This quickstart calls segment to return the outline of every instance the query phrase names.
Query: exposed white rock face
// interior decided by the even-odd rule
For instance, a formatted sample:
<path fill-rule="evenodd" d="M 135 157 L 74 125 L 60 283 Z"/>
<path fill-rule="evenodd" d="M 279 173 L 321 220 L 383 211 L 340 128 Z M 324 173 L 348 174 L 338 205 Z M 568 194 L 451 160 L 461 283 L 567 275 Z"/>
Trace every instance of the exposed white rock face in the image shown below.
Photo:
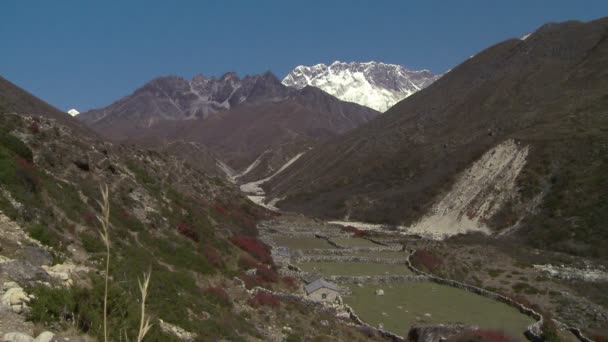
<path fill-rule="evenodd" d="M 435 238 L 442 238 L 458 234 L 470 232 L 480 232 L 489 234 L 490 230 L 485 222 L 495 214 L 507 200 L 516 195 L 516 178 L 524 167 L 528 153 L 528 147 L 518 145 L 514 140 L 508 140 L 491 149 L 459 176 L 451 190 L 435 203 L 430 211 L 416 224 L 408 229 L 408 233 L 419 234 Z"/>
<path fill-rule="evenodd" d="M 306 86 L 314 86 L 344 101 L 353 102 L 383 112 L 401 100 L 428 86 L 440 77 L 427 70 L 413 71 L 398 65 L 373 62 L 361 63 L 345 63 L 337 61 L 330 65 L 318 64 L 311 67 L 305 66 L 298 66 L 283 79 L 282 83 L 288 86 L 300 89 Z"/>
<path fill-rule="evenodd" d="M 193 333 L 189 332 L 188 332 L 182 328 L 172 324 L 166 322 L 161 319 L 159 319 L 159 323 L 160 327 L 163 332 L 171 334 L 182 340 L 187 341 L 192 341 L 196 339 L 197 335 Z"/>
<path fill-rule="evenodd" d="M 7 342 L 34 342 L 34 338 L 26 334 L 18 332 L 12 332 L 4 334 L 3 339 L 2 341 Z"/>
<path fill-rule="evenodd" d="M 53 278 L 62 281 L 64 286 L 70 287 L 73 283 L 71 278 L 72 274 L 79 272 L 87 272 L 90 270 L 86 267 L 77 265 L 70 263 L 66 263 L 64 264 L 58 264 L 51 266 L 47 266 L 43 265 L 42 268 Z"/>
<path fill-rule="evenodd" d="M 27 304 L 31 299 L 25 291 L 17 284 L 13 282 L 6 282 L 3 286 L 3 293 L 0 302 L 2 306 L 9 308 L 16 313 L 21 313 L 28 309 Z"/>

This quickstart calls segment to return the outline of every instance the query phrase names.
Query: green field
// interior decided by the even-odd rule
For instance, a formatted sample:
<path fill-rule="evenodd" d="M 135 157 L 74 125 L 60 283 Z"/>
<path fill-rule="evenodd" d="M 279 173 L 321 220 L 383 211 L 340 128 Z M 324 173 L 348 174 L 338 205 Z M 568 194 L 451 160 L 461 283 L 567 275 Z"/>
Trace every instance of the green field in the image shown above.
<path fill-rule="evenodd" d="M 376 326 L 381 322 L 387 330 L 406 337 L 411 325 L 430 325 L 444 323 L 464 323 L 478 326 L 482 328 L 503 331 L 513 337 L 515 341 L 525 341 L 523 333 L 528 325 L 534 323 L 533 319 L 521 313 L 517 310 L 503 303 L 462 290 L 429 282 L 415 282 L 406 284 L 351 286 L 352 294 L 343 298 L 345 302 L 352 307 L 362 320 L 371 325 Z M 385 293 L 382 297 L 375 295 L 375 290 L 379 288 L 383 289 Z"/>
<path fill-rule="evenodd" d="M 387 275 L 409 275 L 413 274 L 406 266 L 405 264 L 384 264 L 374 263 L 352 262 L 306 262 L 298 264 L 299 267 L 308 272 L 317 271 L 324 275 L 329 276 L 335 275 L 338 276 L 364 276 Z"/>
<path fill-rule="evenodd" d="M 290 237 L 282 236 L 280 237 L 274 237 L 275 244 L 278 246 L 284 246 L 294 250 L 301 249 L 299 250 L 316 249 L 331 249 L 336 248 L 329 244 L 326 240 L 313 237 Z"/>
<path fill-rule="evenodd" d="M 351 254 L 351 255 L 360 257 L 371 258 L 394 259 L 404 259 L 404 260 L 408 257 L 408 253 L 407 253 L 400 251 L 376 251 L 372 252 L 364 251 L 358 251 Z"/>
<path fill-rule="evenodd" d="M 333 241 L 339 245 L 346 247 L 379 247 L 380 245 L 374 243 L 368 240 L 360 238 L 332 238 L 331 240 Z"/>

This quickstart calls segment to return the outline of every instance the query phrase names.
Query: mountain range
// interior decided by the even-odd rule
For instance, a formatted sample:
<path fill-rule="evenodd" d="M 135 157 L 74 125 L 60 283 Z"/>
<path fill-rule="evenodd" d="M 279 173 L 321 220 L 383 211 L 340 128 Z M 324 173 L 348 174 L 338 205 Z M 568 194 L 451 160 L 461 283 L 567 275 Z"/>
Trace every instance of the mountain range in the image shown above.
<path fill-rule="evenodd" d="M 268 150 L 267 157 L 290 149 L 280 148 L 286 145 L 298 146 L 295 150 L 303 150 L 319 142 L 357 127 L 378 115 L 376 111 L 360 105 L 342 101 L 315 87 L 296 89 L 285 86 L 271 72 L 263 74 L 241 78 L 234 73 L 228 73 L 218 79 L 198 76 L 189 81 L 178 77 L 164 77 L 151 81 L 128 96 L 103 109 L 89 111 L 81 114 L 77 118 L 107 138 L 119 142 L 135 142 L 154 147 L 162 146 L 166 143 L 180 141 L 204 144 L 234 170 L 242 170 Z M 292 155 L 281 155 L 274 159 L 278 165 L 263 163 L 269 173 Z"/>
<path fill-rule="evenodd" d="M 355 62 L 347 63 L 336 61 L 330 65 L 320 64 L 312 66 L 298 66 L 283 79 L 282 83 L 288 86 L 300 89 L 306 86 L 314 86 L 344 101 L 353 102 L 383 112 L 387 110 L 396 103 L 424 88 L 439 79 L 440 75 L 433 75 L 429 70 L 411 71 L 399 65 L 375 62 L 359 63 Z"/>

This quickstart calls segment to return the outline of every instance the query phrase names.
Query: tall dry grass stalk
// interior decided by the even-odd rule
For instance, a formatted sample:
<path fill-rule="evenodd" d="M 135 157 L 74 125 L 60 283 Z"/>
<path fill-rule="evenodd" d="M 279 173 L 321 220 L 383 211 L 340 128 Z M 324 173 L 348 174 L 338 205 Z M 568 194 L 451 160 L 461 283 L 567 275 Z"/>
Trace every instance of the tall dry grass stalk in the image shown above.
<path fill-rule="evenodd" d="M 144 278 L 143 282 L 138 280 L 141 297 L 141 318 L 137 342 L 141 342 L 151 327 L 150 321 L 149 317 L 146 317 L 145 310 L 145 306 L 148 290 L 150 280 L 151 272 L 147 272 L 149 273 L 144 273 Z"/>
<path fill-rule="evenodd" d="M 101 237 L 106 247 L 106 264 L 105 279 L 104 302 L 104 310 L 103 314 L 104 322 L 104 341 L 109 342 L 108 332 L 107 315 L 108 292 L 109 276 L 110 246 L 110 239 L 109 235 L 110 221 L 110 203 L 108 186 L 106 185 L 101 187 L 102 201 L 98 202 L 101 210 L 101 215 L 96 216 L 101 224 L 102 228 L 100 232 Z M 148 293 L 149 284 L 150 282 L 151 272 L 146 272 L 143 281 L 138 280 L 141 297 L 141 318 L 137 341 L 137 342 L 141 342 L 152 326 L 149 317 L 146 317 L 145 304 Z M 128 340 L 125 330 L 125 340 Z"/>
<path fill-rule="evenodd" d="M 101 210 L 101 214 L 98 218 L 102 227 L 100 234 L 106 247 L 106 262 L 105 279 L 104 302 L 104 310 L 103 314 L 104 322 L 104 341 L 109 342 L 108 335 L 107 312 L 108 292 L 109 272 L 110 250 L 109 228 L 110 226 L 110 207 L 108 186 L 106 185 L 101 187 L 102 201 L 98 202 Z"/>

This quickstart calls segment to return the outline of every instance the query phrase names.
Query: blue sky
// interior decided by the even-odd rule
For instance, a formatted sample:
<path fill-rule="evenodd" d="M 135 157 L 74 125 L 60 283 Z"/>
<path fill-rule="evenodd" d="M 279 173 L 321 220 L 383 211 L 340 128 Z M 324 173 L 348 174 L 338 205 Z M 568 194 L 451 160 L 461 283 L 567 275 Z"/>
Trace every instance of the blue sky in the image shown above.
<path fill-rule="evenodd" d="M 434 1 L 356 0 L 292 1 L 288 0 L 156 1 L 90 1 L 72 0 L 38 1 L 6 0 L 0 3 L 0 74 L 62 110 L 74 107 L 82 111 L 107 105 L 131 92 L 153 78 L 165 75 L 176 75 L 189 78 L 199 73 L 218 76 L 228 71 L 236 71 L 240 74 L 257 74 L 271 69 L 280 79 L 298 64 L 310 65 L 335 61 L 377 61 L 400 64 L 413 69 L 427 68 L 437 73 L 446 71 L 482 49 L 506 39 L 524 35 L 546 22 L 558 22 L 573 19 L 586 21 L 608 15 L 608 1 L 516 0 L 491 1 L 487 0 Z"/>

